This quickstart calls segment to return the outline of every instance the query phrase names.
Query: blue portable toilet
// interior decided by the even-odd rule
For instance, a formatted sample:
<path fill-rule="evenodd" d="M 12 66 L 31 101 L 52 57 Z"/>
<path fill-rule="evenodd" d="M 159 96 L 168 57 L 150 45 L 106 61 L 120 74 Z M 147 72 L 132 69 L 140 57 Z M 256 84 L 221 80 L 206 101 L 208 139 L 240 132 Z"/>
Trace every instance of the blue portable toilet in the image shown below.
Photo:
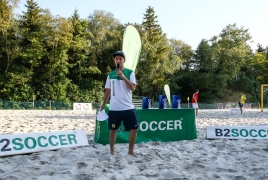
<path fill-rule="evenodd" d="M 166 95 L 159 95 L 158 106 L 159 109 L 166 109 L 167 107 L 167 99 Z"/>
<path fill-rule="evenodd" d="M 142 109 L 148 109 L 152 108 L 152 99 L 147 97 L 143 97 L 142 100 Z"/>
<path fill-rule="evenodd" d="M 172 108 L 181 108 L 180 103 L 181 102 L 180 95 L 172 95 Z"/>

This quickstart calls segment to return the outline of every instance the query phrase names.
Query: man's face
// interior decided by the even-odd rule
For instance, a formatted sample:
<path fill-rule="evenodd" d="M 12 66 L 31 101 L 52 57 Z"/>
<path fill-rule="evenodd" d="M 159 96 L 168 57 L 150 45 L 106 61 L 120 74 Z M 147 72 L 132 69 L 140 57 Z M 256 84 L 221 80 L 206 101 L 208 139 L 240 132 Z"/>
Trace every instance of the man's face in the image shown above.
<path fill-rule="evenodd" d="M 123 64 L 125 60 L 124 59 L 123 57 L 118 55 L 119 56 L 115 56 L 114 61 L 117 66 L 118 62 L 121 66 Z"/>

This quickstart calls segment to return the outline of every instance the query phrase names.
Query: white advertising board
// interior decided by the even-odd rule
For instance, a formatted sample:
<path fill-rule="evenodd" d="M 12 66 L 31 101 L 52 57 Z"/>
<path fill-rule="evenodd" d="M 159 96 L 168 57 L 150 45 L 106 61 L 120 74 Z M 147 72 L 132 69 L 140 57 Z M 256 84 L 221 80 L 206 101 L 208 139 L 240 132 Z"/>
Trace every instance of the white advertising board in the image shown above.
<path fill-rule="evenodd" d="M 223 139 L 221 138 L 228 139 L 268 139 L 268 126 L 207 126 L 206 129 L 207 139 Z"/>
<path fill-rule="evenodd" d="M 62 131 L 42 133 L 17 134 L 14 134 L 0 135 L 0 156 L 5 156 L 10 155 L 30 153 L 35 152 L 49 150 L 57 149 L 65 147 L 85 146 L 89 144 L 88 143 L 86 135 L 84 130 L 75 130 L 71 131 Z"/>
<path fill-rule="evenodd" d="M 73 110 L 81 110 L 92 111 L 92 103 L 73 103 Z"/>

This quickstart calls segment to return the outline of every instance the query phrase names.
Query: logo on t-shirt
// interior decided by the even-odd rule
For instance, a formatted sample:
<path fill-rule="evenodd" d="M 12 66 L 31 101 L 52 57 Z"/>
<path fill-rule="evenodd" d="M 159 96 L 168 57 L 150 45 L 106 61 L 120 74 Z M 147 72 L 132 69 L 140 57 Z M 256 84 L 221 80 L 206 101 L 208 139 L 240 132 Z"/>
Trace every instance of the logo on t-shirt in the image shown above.
<path fill-rule="evenodd" d="M 112 81 L 112 91 L 114 97 L 115 95 L 115 88 L 114 81 Z"/>

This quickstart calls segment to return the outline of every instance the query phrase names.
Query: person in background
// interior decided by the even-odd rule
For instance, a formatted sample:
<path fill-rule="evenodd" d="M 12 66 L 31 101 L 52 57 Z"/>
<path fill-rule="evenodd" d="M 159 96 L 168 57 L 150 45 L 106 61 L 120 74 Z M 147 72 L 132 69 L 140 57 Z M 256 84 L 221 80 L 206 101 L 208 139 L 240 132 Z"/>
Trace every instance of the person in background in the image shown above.
<path fill-rule="evenodd" d="M 130 131 L 129 138 L 129 147 L 128 154 L 132 155 L 136 157 L 134 150 L 134 145 L 136 141 L 137 131 L 139 126 L 137 117 L 136 110 L 132 102 L 132 93 L 136 87 L 136 79 L 135 74 L 131 69 L 124 68 L 125 59 L 125 55 L 123 51 L 118 51 L 113 54 L 114 63 L 117 68 L 111 72 L 109 74 L 106 80 L 105 88 L 105 92 L 102 105 L 101 104 L 100 111 L 103 110 L 110 97 L 110 105 L 108 115 L 109 116 L 108 121 L 108 127 L 110 130 L 109 140 L 110 142 L 110 151 L 111 155 L 114 155 L 114 148 L 116 140 L 116 135 L 117 131 L 121 124 L 122 120 L 126 131 Z"/>
<path fill-rule="evenodd" d="M 240 108 L 241 113 L 242 115 L 242 109 L 245 103 L 246 99 L 246 97 L 243 91 L 241 93 L 241 97 L 239 102 L 238 103 L 238 104 Z"/>
<path fill-rule="evenodd" d="M 192 100 L 192 106 L 196 111 L 196 116 L 198 116 L 198 99 L 199 89 L 196 89 L 196 91 L 193 95 Z"/>

